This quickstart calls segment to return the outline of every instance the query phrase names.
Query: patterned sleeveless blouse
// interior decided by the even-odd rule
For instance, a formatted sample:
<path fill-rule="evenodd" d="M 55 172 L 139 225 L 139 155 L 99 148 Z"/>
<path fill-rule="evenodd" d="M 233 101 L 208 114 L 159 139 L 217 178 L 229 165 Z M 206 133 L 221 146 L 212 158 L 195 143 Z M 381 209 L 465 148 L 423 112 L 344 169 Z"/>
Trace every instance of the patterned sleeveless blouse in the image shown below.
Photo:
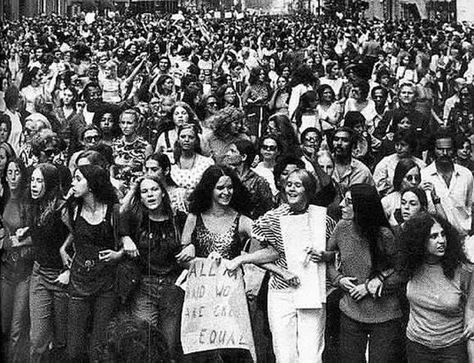
<path fill-rule="evenodd" d="M 201 257 L 205 258 L 212 252 L 216 252 L 226 259 L 232 259 L 239 256 L 244 246 L 243 245 L 239 235 L 239 226 L 240 214 L 237 215 L 229 229 L 224 233 L 216 233 L 208 230 L 203 221 L 201 214 L 197 216 L 196 226 L 193 233 L 192 240 L 196 250 L 196 257 Z"/>

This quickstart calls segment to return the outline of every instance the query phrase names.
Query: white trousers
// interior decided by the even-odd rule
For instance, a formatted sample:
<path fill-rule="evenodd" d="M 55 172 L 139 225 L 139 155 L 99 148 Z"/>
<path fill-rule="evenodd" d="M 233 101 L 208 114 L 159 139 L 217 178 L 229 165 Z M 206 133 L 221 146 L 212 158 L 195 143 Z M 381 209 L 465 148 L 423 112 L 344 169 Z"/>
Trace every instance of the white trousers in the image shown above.
<path fill-rule="evenodd" d="M 326 310 L 325 303 L 321 309 L 296 309 L 294 304 L 293 293 L 291 289 L 279 290 L 269 289 L 268 298 L 268 309 L 269 323 L 273 339 L 273 346 L 277 363 L 322 363 L 322 355 L 325 345 L 324 341 Z"/>

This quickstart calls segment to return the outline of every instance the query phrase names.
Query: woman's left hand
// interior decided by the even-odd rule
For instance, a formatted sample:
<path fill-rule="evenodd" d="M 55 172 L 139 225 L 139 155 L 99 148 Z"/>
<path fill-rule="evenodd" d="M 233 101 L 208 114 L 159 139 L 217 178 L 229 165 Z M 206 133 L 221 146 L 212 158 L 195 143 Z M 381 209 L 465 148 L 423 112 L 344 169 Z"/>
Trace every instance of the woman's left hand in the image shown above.
<path fill-rule="evenodd" d="M 359 301 L 365 297 L 368 293 L 365 284 L 360 284 L 356 286 L 349 291 L 350 295 L 354 300 Z"/>
<path fill-rule="evenodd" d="M 99 252 L 99 260 L 105 262 L 115 262 L 121 259 L 122 255 L 123 254 L 119 251 L 116 251 L 109 249 L 105 250 L 103 250 Z"/>

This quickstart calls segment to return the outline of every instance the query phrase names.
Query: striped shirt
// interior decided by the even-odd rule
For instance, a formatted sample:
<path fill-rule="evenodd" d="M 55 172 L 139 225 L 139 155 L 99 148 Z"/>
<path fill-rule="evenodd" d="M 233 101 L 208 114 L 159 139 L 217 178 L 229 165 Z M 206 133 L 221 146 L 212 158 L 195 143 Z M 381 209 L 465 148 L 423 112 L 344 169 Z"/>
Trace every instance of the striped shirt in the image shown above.
<path fill-rule="evenodd" d="M 264 246 L 270 245 L 279 253 L 279 257 L 275 262 L 276 265 L 284 269 L 287 269 L 287 263 L 285 253 L 285 249 L 281 232 L 280 217 L 294 214 L 290 209 L 289 204 L 282 204 L 281 206 L 268 212 L 253 223 L 252 228 L 252 237 L 259 241 Z M 272 274 L 269 284 L 270 288 L 279 290 L 287 288 L 291 286 L 278 275 Z M 335 227 L 336 223 L 331 217 L 327 216 L 326 219 L 326 240 L 329 240 Z"/>

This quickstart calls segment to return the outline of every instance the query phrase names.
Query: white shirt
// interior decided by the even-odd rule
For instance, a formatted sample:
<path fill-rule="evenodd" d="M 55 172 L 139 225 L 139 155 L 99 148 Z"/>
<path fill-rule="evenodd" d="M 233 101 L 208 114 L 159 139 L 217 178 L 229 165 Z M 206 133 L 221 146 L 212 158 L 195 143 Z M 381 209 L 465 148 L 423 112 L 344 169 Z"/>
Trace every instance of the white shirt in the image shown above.
<path fill-rule="evenodd" d="M 434 162 L 421 171 L 422 181 L 428 181 L 433 183 L 437 194 L 441 200 L 441 204 L 445 212 L 449 222 L 462 233 L 469 233 L 471 226 L 473 195 L 473 189 L 474 181 L 472 173 L 466 168 L 454 163 L 454 170 L 449 187 L 447 185 L 442 175 L 438 173 Z M 435 211 L 434 206 L 430 198 L 429 203 L 429 211 Z"/>

